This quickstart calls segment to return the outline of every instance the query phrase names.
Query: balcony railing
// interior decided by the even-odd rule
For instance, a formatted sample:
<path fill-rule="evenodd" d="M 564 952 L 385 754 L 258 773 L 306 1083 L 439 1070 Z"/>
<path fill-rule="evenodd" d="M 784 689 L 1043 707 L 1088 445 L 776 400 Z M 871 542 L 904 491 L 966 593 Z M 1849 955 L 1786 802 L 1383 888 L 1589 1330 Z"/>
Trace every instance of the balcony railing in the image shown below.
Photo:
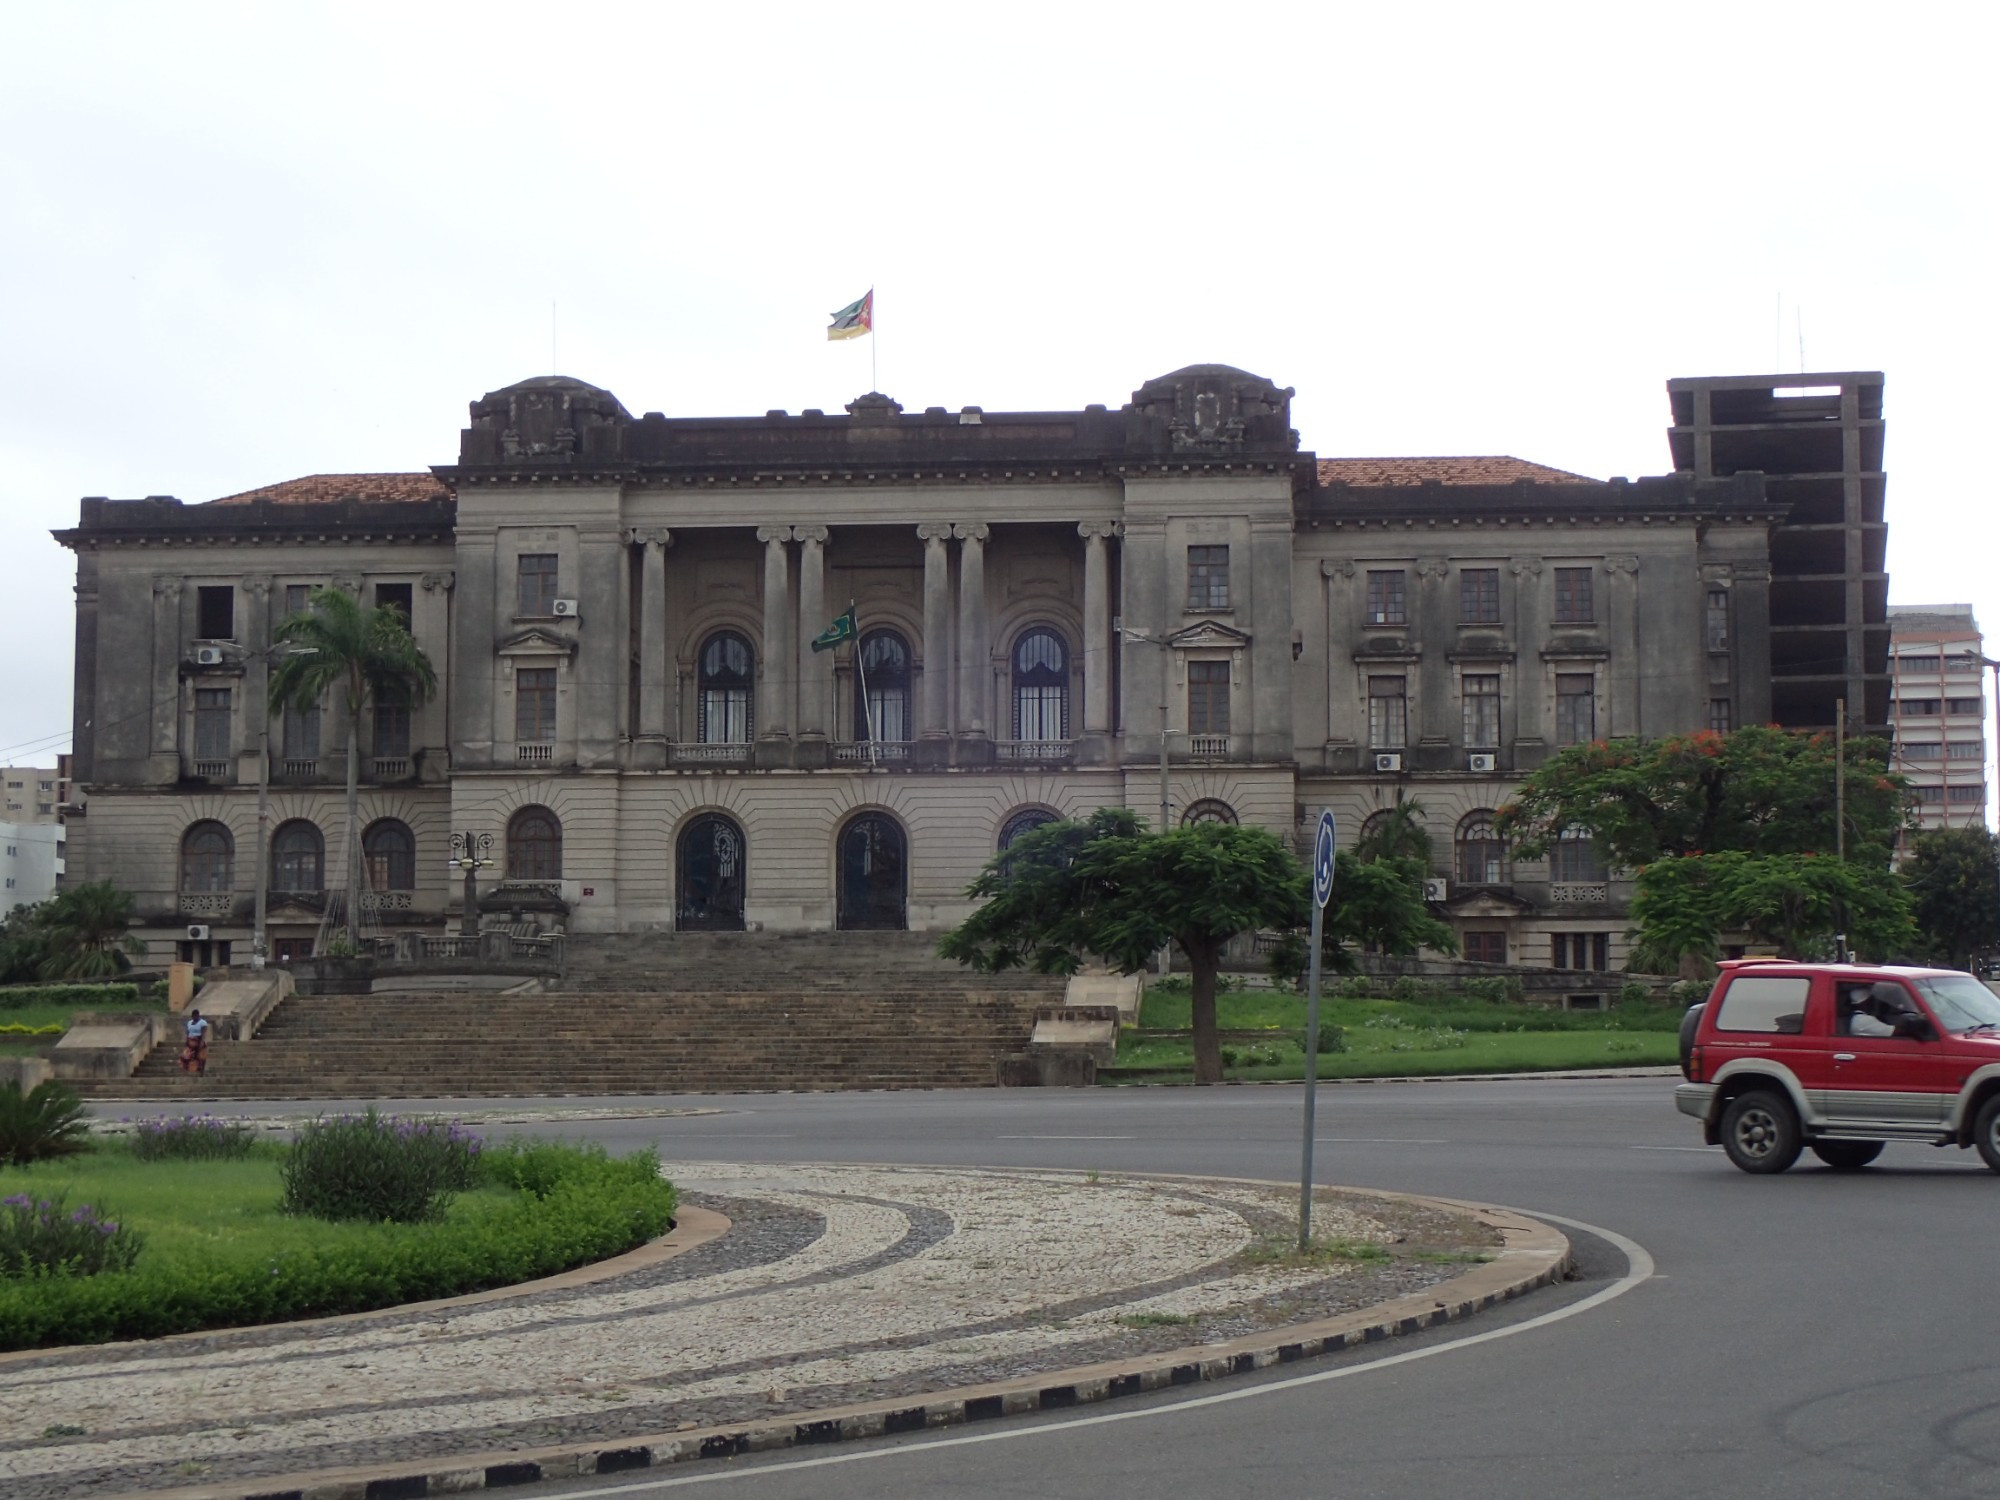
<path fill-rule="evenodd" d="M 316 778 L 318 774 L 318 761 L 316 757 L 286 757 L 281 761 L 280 774 L 285 778 L 291 780 L 307 780 Z"/>
<path fill-rule="evenodd" d="M 1189 735 L 1188 740 L 1188 754 L 1191 759 L 1222 759 L 1229 755 L 1231 738 L 1227 735 Z"/>
<path fill-rule="evenodd" d="M 838 764 L 907 763 L 911 757 L 911 742 L 876 742 L 835 743 L 832 748 L 834 762 Z"/>
<path fill-rule="evenodd" d="M 375 756 L 373 762 L 374 777 L 379 780 L 399 780 L 407 778 L 411 773 L 411 759 L 407 756 L 394 757 L 388 756 Z"/>
<path fill-rule="evenodd" d="M 1067 740 L 1002 740 L 995 742 L 996 759 L 1002 762 L 1020 763 L 1025 762 L 1066 764 L 1074 760 L 1074 742 Z"/>
<path fill-rule="evenodd" d="M 517 762 L 521 764 L 552 764 L 554 748 L 552 743 L 526 743 L 517 745 Z"/>
<path fill-rule="evenodd" d="M 212 781 L 225 781 L 232 780 L 233 763 L 228 760 L 214 760 L 196 759 L 193 763 L 195 776 Z"/>
<path fill-rule="evenodd" d="M 1556 882 L 1549 885 L 1549 897 L 1551 904 L 1558 905 L 1603 903 L 1609 899 L 1608 882 Z"/>
<path fill-rule="evenodd" d="M 184 915 L 223 918 L 227 918 L 232 914 L 236 898 L 233 892 L 184 892 L 179 894 L 179 909 Z"/>
<path fill-rule="evenodd" d="M 414 909 L 414 893 L 409 891 L 363 891 L 360 896 L 360 906 L 363 911 L 408 911 Z"/>
<path fill-rule="evenodd" d="M 676 765 L 746 765 L 750 763 L 752 747 L 749 742 L 725 742 L 711 743 L 677 742 L 669 746 L 670 763 Z"/>

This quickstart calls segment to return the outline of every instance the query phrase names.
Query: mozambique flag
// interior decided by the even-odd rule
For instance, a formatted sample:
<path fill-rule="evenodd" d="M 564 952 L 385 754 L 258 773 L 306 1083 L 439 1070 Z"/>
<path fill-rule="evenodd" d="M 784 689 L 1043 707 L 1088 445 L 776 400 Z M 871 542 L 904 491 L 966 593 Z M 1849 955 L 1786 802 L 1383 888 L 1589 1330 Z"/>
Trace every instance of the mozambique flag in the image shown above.
<path fill-rule="evenodd" d="M 831 649 L 844 642 L 854 639 L 858 633 L 855 609 L 851 604 L 849 609 L 838 617 L 823 631 L 810 642 L 813 652 Z"/>
<path fill-rule="evenodd" d="M 833 321 L 827 331 L 828 340 L 844 340 L 869 334 L 872 330 L 872 310 L 873 292 L 872 288 L 864 297 L 832 314 Z"/>

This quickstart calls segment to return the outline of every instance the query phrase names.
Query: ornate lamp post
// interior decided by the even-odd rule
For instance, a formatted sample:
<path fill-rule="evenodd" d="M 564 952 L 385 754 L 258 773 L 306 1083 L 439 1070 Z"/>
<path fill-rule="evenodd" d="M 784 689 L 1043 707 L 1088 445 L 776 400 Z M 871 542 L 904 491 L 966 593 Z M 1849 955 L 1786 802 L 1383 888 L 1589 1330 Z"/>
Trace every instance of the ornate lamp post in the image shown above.
<path fill-rule="evenodd" d="M 477 930 L 476 871 L 492 866 L 493 836 L 489 833 L 475 835 L 469 832 L 454 832 L 450 836 L 448 867 L 464 871 L 464 888 L 460 936 L 476 936 Z"/>

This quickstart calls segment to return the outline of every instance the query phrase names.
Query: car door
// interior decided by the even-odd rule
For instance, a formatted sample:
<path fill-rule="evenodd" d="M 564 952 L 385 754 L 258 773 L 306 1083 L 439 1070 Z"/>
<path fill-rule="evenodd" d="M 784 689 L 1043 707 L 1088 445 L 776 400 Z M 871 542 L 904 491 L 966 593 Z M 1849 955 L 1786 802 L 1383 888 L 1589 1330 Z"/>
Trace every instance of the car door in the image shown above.
<path fill-rule="evenodd" d="M 1856 1034 L 1840 1022 L 1841 1007 L 1836 1003 L 1827 1091 L 1821 1108 L 1828 1128 L 1925 1135 L 1940 1127 L 1946 1110 L 1944 1052 L 1932 1025 L 1929 1040 L 1909 1036 Z M 1915 997 L 1899 980 L 1879 975 L 1873 983 L 1893 985 L 1913 1012 L 1924 1014 Z"/>

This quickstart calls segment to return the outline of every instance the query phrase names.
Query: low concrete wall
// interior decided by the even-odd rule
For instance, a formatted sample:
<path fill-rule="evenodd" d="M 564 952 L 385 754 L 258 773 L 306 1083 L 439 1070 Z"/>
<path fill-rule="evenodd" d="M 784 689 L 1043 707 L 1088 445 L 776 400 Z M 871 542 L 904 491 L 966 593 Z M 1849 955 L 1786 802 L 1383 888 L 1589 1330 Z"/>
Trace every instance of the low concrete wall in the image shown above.
<path fill-rule="evenodd" d="M 82 1012 L 74 1013 L 69 1030 L 47 1053 L 55 1078 L 66 1080 L 123 1079 L 130 1076 L 149 1053 L 176 1031 L 175 1017 L 159 1013 L 121 1014 Z"/>
<path fill-rule="evenodd" d="M 1115 1007 L 1123 1024 L 1137 1025 L 1145 984 L 1145 975 L 1093 974 L 1078 974 L 1070 977 L 1067 982 L 1065 1000 L 1066 1007 Z"/>
<path fill-rule="evenodd" d="M 202 989 L 196 1006 L 212 1027 L 211 1037 L 216 1040 L 242 1041 L 251 1039 L 277 1004 L 295 991 L 292 974 L 282 969 L 270 969 L 259 973 L 232 972 L 229 978 L 211 979 Z"/>
<path fill-rule="evenodd" d="M 52 1066 L 46 1058 L 38 1056 L 0 1057 L 0 1089 L 11 1083 L 17 1084 L 24 1096 L 41 1083 L 49 1080 L 54 1076 Z"/>
<path fill-rule="evenodd" d="M 1030 1044 L 1030 1053 L 1036 1053 L 1048 1048 L 1081 1049 L 1088 1052 L 1099 1066 L 1111 1066 L 1115 1059 L 1120 1011 L 1114 1006 L 1063 1007 L 1038 1008 Z"/>

